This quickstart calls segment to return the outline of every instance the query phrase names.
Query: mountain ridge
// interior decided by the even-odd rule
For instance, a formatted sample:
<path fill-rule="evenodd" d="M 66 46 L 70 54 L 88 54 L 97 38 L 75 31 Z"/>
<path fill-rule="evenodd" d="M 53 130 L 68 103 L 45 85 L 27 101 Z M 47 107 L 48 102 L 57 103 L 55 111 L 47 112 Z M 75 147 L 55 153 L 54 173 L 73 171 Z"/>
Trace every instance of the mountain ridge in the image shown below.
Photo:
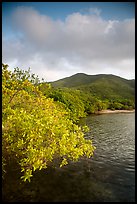
<path fill-rule="evenodd" d="M 79 77 L 80 78 L 88 79 L 87 83 L 88 82 L 91 82 L 89 83 L 94 82 L 92 81 L 102 77 L 114 77 L 118 79 L 124 80 L 125 82 L 125 80 L 131 82 L 133 82 L 134 84 L 135 79 L 127 79 L 123 77 L 118 76 L 113 74 L 101 74 L 91 75 L 84 73 L 76 73 L 76 74 L 66 77 L 50 82 L 47 83 L 51 83 L 53 86 L 60 87 L 66 86 L 66 82 L 64 83 L 63 81 L 68 81 L 68 84 L 70 80 L 73 80 Z M 68 85 L 68 87 L 72 87 L 72 85 Z M 83 84 L 79 84 L 82 85 L 83 85 Z M 79 82 L 81 83 L 81 81 Z M 76 86 L 75 84 L 74 86 Z"/>
<path fill-rule="evenodd" d="M 98 97 L 102 99 L 107 98 L 125 98 L 134 100 L 135 90 L 135 79 L 127 79 L 111 74 L 104 74 L 90 75 L 83 73 L 77 73 L 73 75 L 72 76 L 63 78 L 49 83 L 55 88 L 71 88 L 81 90 L 85 92 L 87 92 Z"/>

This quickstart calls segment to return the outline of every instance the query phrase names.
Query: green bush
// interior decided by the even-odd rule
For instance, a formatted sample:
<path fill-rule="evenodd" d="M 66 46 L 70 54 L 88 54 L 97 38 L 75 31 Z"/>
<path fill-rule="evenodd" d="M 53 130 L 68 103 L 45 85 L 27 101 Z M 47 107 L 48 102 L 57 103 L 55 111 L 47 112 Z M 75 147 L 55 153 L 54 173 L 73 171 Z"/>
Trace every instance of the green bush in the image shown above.
<path fill-rule="evenodd" d="M 32 177 L 35 170 L 40 170 L 54 164 L 54 160 L 58 159 L 60 167 L 67 164 L 70 160 L 77 161 L 81 156 L 85 155 L 88 157 L 92 156 L 95 148 L 92 144 L 92 140 L 85 140 L 82 128 L 72 122 L 74 121 L 70 119 L 70 114 L 60 102 L 53 101 L 53 99 L 44 96 L 35 82 L 35 80 L 31 82 L 31 76 L 16 68 L 13 73 L 7 70 L 7 65 L 3 64 L 2 75 L 2 159 L 3 175 L 5 175 L 6 167 L 9 160 L 15 159 L 21 167 L 22 177 L 21 177 L 24 181 L 28 180 Z M 72 101 L 70 107 L 74 113 L 72 116 L 78 117 L 83 114 L 83 110 L 77 97 L 76 98 L 70 93 L 64 93 L 63 97 L 65 101 L 70 97 Z M 78 113 L 75 112 L 77 108 Z"/>

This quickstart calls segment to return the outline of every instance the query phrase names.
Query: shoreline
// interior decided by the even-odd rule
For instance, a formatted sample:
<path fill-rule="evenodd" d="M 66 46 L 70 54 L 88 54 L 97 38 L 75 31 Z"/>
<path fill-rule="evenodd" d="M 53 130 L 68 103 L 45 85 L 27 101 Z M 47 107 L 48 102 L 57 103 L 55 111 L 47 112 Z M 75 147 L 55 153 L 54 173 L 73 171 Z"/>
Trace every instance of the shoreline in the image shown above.
<path fill-rule="evenodd" d="M 95 112 L 95 114 L 101 114 L 114 113 L 130 113 L 135 112 L 135 109 L 131 110 L 113 110 L 107 109 L 109 110 L 103 110 Z"/>

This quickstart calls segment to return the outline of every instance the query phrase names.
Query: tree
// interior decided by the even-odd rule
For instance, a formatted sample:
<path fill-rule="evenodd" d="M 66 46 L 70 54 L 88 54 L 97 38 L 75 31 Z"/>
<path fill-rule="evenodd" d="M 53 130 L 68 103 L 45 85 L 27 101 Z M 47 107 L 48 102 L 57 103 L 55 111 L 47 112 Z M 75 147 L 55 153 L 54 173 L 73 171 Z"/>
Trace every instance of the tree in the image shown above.
<path fill-rule="evenodd" d="M 8 160 L 15 159 L 20 166 L 23 174 L 21 178 L 25 181 L 30 179 L 33 175 L 33 172 L 37 170 L 46 169 L 50 165 L 54 164 L 54 160 L 58 159 L 58 164 L 61 168 L 64 164 L 65 165 L 71 161 L 77 161 L 79 157 L 84 156 L 91 157 L 93 154 L 95 148 L 92 144 L 92 140 L 86 140 L 84 137 L 84 133 L 82 128 L 75 124 L 73 122 L 70 118 L 69 114 L 64 107 L 62 103 L 53 101 L 53 99 L 45 97 L 37 86 L 38 82 L 38 77 L 36 81 L 34 75 L 29 75 L 29 69 L 26 73 L 18 68 L 16 70 L 15 68 L 13 73 L 8 70 L 8 66 L 3 64 L 2 67 L 2 163 L 3 175 L 5 175 L 6 169 L 6 165 L 8 165 Z"/>

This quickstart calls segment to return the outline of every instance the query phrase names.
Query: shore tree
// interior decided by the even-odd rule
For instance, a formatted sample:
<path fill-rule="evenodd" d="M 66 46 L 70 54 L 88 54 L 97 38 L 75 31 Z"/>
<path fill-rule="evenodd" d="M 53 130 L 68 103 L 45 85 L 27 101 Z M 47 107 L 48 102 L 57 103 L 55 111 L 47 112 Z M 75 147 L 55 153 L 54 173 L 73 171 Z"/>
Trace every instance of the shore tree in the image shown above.
<path fill-rule="evenodd" d="M 38 87 L 39 79 L 34 74 L 30 74 L 30 70 L 24 71 L 16 67 L 13 72 L 8 70 L 8 65 L 2 63 L 2 167 L 3 179 L 6 174 L 6 169 L 8 162 L 13 159 L 20 165 L 20 169 L 22 173 L 21 179 L 25 181 L 29 181 L 32 176 L 34 171 L 44 169 L 53 164 L 56 159 L 59 161 L 57 165 L 61 167 L 69 163 L 69 161 L 77 161 L 81 156 L 91 157 L 95 149 L 92 143 L 92 140 L 88 140 L 84 138 L 84 129 L 76 124 L 70 119 L 70 115 L 65 108 L 61 103 L 45 96 L 41 92 Z"/>

